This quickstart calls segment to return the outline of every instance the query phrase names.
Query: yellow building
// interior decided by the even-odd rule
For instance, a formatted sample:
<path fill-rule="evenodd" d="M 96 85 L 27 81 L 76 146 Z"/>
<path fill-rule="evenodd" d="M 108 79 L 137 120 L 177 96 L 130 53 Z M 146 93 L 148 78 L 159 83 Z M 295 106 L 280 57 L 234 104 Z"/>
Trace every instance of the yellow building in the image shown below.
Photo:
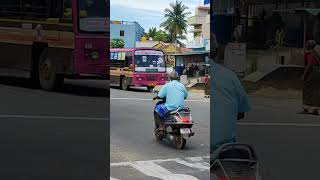
<path fill-rule="evenodd" d="M 165 52 L 166 58 L 166 63 L 167 67 L 174 67 L 176 64 L 175 55 L 177 54 L 181 54 L 182 52 L 182 48 L 175 46 L 175 44 L 171 43 L 166 43 L 160 42 L 154 46 L 153 47 L 153 48 L 160 49 Z"/>

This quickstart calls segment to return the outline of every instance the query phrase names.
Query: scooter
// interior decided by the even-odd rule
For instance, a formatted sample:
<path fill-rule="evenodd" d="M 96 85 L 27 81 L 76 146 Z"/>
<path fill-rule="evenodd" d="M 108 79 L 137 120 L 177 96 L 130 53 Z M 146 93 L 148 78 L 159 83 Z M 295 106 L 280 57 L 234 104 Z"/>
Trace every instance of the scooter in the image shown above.
<path fill-rule="evenodd" d="M 157 113 L 154 109 L 154 116 L 155 126 L 156 126 L 154 130 L 155 136 L 158 141 L 163 141 L 161 140 L 166 139 L 173 143 L 177 149 L 184 149 L 186 144 L 186 140 L 192 136 L 194 136 L 194 133 L 191 128 L 192 128 L 194 122 L 193 121 L 190 110 L 188 107 L 183 107 L 185 108 L 180 108 L 174 111 L 171 111 L 167 113 L 164 123 L 164 129 L 162 130 L 159 129 L 160 122 L 157 122 Z M 158 105 L 166 102 L 166 98 L 158 98 L 156 99 L 161 100 L 156 103 L 156 107 Z"/>

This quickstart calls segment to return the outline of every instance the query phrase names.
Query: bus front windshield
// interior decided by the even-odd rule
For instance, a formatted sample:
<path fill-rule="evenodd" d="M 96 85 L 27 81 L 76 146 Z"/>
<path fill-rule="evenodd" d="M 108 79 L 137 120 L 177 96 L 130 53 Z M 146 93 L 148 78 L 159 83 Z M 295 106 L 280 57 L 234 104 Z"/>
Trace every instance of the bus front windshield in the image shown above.
<path fill-rule="evenodd" d="M 79 11 L 78 9 L 79 17 L 79 27 L 80 31 L 89 32 L 97 32 L 106 33 L 108 30 L 108 23 L 109 25 L 108 19 L 109 15 L 107 0 L 78 0 L 78 5 Z"/>
<path fill-rule="evenodd" d="M 134 58 L 135 70 L 137 72 L 144 72 L 161 73 L 165 73 L 166 71 L 164 56 L 163 52 L 160 51 L 146 50 L 142 51 L 136 51 L 135 54 Z"/>

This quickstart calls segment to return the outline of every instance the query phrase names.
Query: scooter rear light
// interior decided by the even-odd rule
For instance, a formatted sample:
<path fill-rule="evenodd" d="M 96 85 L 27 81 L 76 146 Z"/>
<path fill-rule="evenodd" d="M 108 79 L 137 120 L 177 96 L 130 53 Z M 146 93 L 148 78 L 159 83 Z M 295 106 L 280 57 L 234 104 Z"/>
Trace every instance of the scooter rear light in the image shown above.
<path fill-rule="evenodd" d="M 192 121 L 191 114 L 188 112 L 180 112 L 179 114 L 179 118 L 182 123 L 192 123 Z"/>
<path fill-rule="evenodd" d="M 180 118 L 181 122 L 186 123 L 190 123 L 190 119 L 187 117 L 182 117 Z"/>

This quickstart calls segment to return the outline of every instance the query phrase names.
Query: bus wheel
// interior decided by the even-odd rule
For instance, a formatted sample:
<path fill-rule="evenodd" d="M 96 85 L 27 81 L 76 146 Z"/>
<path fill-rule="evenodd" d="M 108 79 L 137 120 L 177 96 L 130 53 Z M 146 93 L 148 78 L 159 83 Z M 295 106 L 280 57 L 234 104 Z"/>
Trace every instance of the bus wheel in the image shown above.
<path fill-rule="evenodd" d="M 47 50 L 43 50 L 45 51 L 41 54 L 39 62 L 39 83 L 42 89 L 49 91 L 57 90 L 59 88 L 63 85 L 63 77 L 60 76 L 56 74 L 55 67 L 54 63 L 52 61 L 47 55 Z"/>
<path fill-rule="evenodd" d="M 128 79 L 126 77 L 122 77 L 121 79 L 121 83 L 120 86 L 122 90 L 129 90 Z"/>
<path fill-rule="evenodd" d="M 155 87 L 152 87 L 148 86 L 147 88 L 148 92 L 153 92 L 154 88 Z"/>

